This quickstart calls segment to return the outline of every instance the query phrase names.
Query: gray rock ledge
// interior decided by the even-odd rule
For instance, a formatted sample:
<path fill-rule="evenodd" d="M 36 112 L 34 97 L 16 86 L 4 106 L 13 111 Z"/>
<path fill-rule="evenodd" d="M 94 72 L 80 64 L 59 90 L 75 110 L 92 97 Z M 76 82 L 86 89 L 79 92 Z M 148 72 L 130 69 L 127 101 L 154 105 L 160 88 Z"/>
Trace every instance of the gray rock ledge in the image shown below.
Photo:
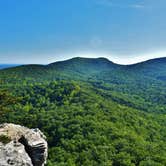
<path fill-rule="evenodd" d="M 47 163 L 46 162 L 48 152 L 48 148 L 46 140 L 45 141 L 46 138 L 42 132 L 38 129 L 29 129 L 25 127 L 18 125 L 6 123 L 1 125 L 0 126 L 0 166 L 45 166 L 43 165 Z"/>

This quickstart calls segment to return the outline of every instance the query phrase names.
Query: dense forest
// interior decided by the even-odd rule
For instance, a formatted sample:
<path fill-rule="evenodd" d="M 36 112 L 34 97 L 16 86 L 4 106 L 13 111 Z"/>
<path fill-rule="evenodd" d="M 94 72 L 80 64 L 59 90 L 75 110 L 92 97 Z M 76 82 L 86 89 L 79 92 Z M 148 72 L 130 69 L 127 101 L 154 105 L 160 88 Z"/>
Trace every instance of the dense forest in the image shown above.
<path fill-rule="evenodd" d="M 166 58 L 160 58 L 132 65 L 118 65 L 104 58 L 91 59 L 83 58 L 74 58 L 66 61 L 58 62 L 47 65 L 26 65 L 0 70 L 0 123 L 11 122 L 23 125 L 32 128 L 39 128 L 46 134 L 49 147 L 48 166 L 166 166 Z"/>

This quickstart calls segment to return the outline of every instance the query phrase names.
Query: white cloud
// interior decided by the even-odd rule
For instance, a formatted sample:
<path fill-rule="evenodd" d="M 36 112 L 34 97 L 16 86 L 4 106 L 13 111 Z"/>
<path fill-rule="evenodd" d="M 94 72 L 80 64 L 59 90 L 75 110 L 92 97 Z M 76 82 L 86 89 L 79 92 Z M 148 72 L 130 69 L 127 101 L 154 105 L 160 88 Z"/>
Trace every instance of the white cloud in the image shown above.
<path fill-rule="evenodd" d="M 133 8 L 139 8 L 137 9 L 142 8 L 146 7 L 142 4 L 135 4 L 130 6 Z"/>
<path fill-rule="evenodd" d="M 90 47 L 95 48 L 97 48 L 101 46 L 103 42 L 101 38 L 97 37 L 92 37 L 90 40 L 89 45 L 90 43 Z"/>
<path fill-rule="evenodd" d="M 125 8 L 130 8 L 141 9 L 145 7 L 145 5 L 141 3 L 133 4 L 135 3 L 131 4 L 133 3 L 129 3 L 123 4 L 114 2 L 111 0 L 96 0 L 96 4 L 101 5 L 103 5 L 109 7 Z"/>

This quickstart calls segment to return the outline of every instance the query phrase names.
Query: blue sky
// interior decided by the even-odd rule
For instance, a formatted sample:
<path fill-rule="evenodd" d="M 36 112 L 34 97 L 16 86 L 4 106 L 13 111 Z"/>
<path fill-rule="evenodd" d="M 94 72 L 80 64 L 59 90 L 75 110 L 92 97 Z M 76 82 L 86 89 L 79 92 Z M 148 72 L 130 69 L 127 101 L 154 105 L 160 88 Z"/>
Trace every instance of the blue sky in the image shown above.
<path fill-rule="evenodd" d="M 166 56 L 166 1 L 164 0 L 0 0 L 0 63 L 48 63 L 77 56 L 90 57 L 106 57 L 115 62 L 125 64 L 133 63 L 153 58 Z"/>

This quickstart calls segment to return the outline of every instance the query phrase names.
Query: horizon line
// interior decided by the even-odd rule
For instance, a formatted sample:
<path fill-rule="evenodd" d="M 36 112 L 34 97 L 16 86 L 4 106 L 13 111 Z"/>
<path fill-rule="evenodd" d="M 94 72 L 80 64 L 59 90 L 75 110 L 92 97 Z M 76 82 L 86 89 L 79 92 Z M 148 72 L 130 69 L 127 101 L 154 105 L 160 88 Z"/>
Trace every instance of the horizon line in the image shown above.
<path fill-rule="evenodd" d="M 106 59 L 111 62 L 118 65 L 124 65 L 124 66 L 137 64 L 152 60 L 166 58 L 166 56 L 164 56 L 153 58 L 146 58 L 145 60 L 141 60 L 137 62 L 133 63 L 125 64 L 127 63 L 119 63 L 112 60 L 110 60 L 110 58 L 102 56 L 96 57 L 89 57 L 79 56 L 75 56 L 70 58 L 65 58 L 62 60 L 53 61 L 48 63 L 0 63 L 0 65 L 14 65 L 18 66 L 23 65 L 48 65 L 54 63 L 61 62 L 77 58 L 92 59 L 98 59 L 102 58 Z"/>
<path fill-rule="evenodd" d="M 106 58 L 110 61 L 117 64 L 122 65 L 130 65 L 146 61 L 152 59 L 161 58 L 166 57 L 166 50 L 162 50 L 158 51 L 152 51 L 144 53 L 130 54 L 129 55 L 125 54 L 119 54 L 108 52 L 104 52 L 84 51 L 82 52 L 78 51 L 70 52 L 70 51 L 66 53 L 55 52 L 45 53 L 29 53 L 31 52 L 25 53 L 22 52 L 18 53 L 9 53 L 5 55 L 3 54 L 1 61 L 2 63 L 0 64 L 24 64 L 22 65 L 31 64 L 41 64 L 45 65 L 56 62 L 61 61 L 63 61 L 77 57 L 88 58 L 97 58 L 102 57 Z M 11 58 L 6 58 L 9 57 Z M 1 57 L 1 53 L 0 55 Z"/>

